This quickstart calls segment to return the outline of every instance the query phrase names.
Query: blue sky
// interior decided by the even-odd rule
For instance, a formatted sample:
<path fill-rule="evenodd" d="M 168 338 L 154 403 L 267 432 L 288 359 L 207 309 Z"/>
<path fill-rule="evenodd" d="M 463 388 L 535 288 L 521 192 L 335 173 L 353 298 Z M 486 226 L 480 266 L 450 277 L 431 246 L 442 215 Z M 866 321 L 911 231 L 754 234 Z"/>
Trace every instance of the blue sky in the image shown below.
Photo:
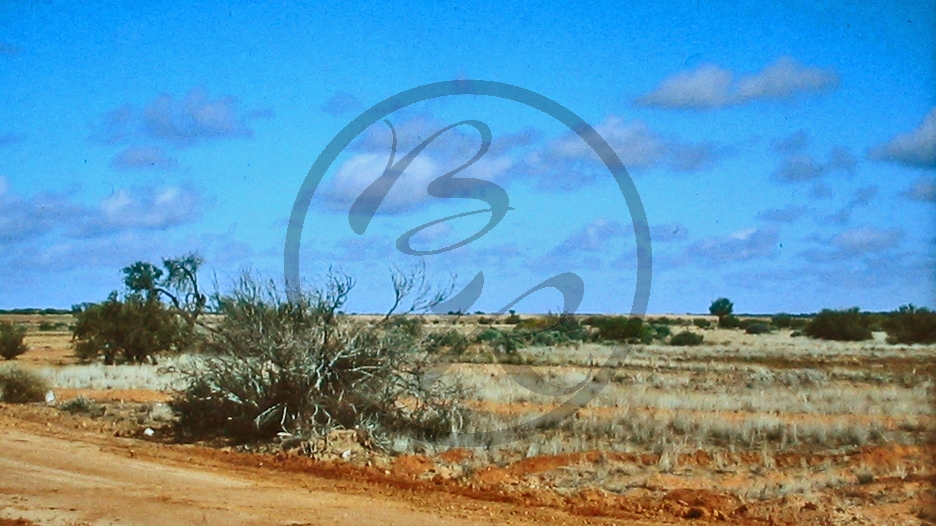
<path fill-rule="evenodd" d="M 244 268 L 281 278 L 287 222 L 302 180 L 326 144 L 363 110 L 398 92 L 430 82 L 475 79 L 515 84 L 559 102 L 594 126 L 624 162 L 640 194 L 653 241 L 650 312 L 705 312 L 712 298 L 728 296 L 740 312 L 808 312 L 844 306 L 886 311 L 906 303 L 934 306 L 934 206 L 936 202 L 936 61 L 933 56 L 936 6 L 922 1 L 864 6 L 846 2 L 712 5 L 665 3 L 650 6 L 604 3 L 546 6 L 523 3 L 425 3 L 242 5 L 208 2 L 89 8 L 72 3 L 11 1 L 0 7 L 0 307 L 62 307 L 101 299 L 120 286 L 120 267 L 198 250 L 206 259 L 203 281 L 226 285 Z M 482 270 L 486 289 L 472 310 L 494 311 L 556 273 L 575 272 L 586 282 L 582 312 L 629 312 L 635 295 L 636 261 L 633 221 L 620 191 L 595 153 L 560 123 L 526 106 L 490 97 L 466 96 L 417 103 L 388 116 L 398 136 L 398 159 L 433 132 L 461 120 L 481 120 L 494 134 L 490 152 L 459 176 L 487 179 L 507 190 L 513 210 L 489 234 L 463 248 L 422 259 L 434 281 L 443 282 L 453 273 L 461 286 Z M 436 219 L 480 209 L 476 200 L 431 198 L 426 185 L 471 157 L 481 143 L 476 130 L 462 125 L 443 135 L 416 158 L 388 195 L 364 236 L 349 228 L 348 208 L 364 188 L 382 174 L 390 152 L 391 128 L 377 122 L 344 151 L 315 192 L 303 229 L 301 271 L 311 280 L 332 266 L 355 276 L 359 285 L 348 310 L 380 311 L 390 303 L 389 268 L 417 263 L 394 247 L 401 233 Z M 413 242 L 425 250 L 450 245 L 482 228 L 486 213 L 427 228 Z M 546 289 L 517 306 L 520 311 L 559 310 L 560 294 Z"/>

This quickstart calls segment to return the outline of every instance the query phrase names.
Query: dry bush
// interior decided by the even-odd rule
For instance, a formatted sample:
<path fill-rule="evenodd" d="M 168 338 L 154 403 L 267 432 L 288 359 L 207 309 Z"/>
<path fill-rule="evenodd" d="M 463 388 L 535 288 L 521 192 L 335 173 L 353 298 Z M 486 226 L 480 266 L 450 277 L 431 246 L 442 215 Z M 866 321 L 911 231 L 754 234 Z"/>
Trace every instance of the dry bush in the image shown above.
<path fill-rule="evenodd" d="M 50 385 L 47 379 L 33 371 L 13 365 L 0 366 L 0 401 L 8 403 L 20 403 L 39 402 L 44 400 L 45 394 L 50 390 Z"/>
<path fill-rule="evenodd" d="M 889 314 L 882 324 L 888 335 L 887 342 L 893 344 L 936 343 L 936 313 L 924 308 L 915 307 L 912 304 L 900 307 L 897 311 Z"/>
<path fill-rule="evenodd" d="M 28 349 L 24 342 L 24 337 L 26 333 L 26 328 L 8 323 L 0 323 L 0 357 L 10 360 L 26 352 Z"/>
<path fill-rule="evenodd" d="M 438 357 L 437 341 L 427 336 L 417 336 L 410 325 L 388 315 L 377 321 L 357 321 L 339 313 L 355 283 L 345 275 L 330 274 L 322 287 L 287 298 L 272 282 L 262 283 L 245 274 L 231 294 L 217 297 L 222 316 L 207 347 L 208 351 L 202 358 L 179 370 L 188 380 L 188 386 L 170 404 L 179 416 L 178 429 L 185 436 L 200 438 L 219 434 L 240 441 L 271 438 L 281 431 L 297 436 L 323 436 L 334 428 L 357 429 L 376 447 L 389 447 L 396 435 L 428 440 L 447 436 L 462 425 L 461 393 L 458 386 L 444 381 L 427 382 Z M 395 308 L 413 291 L 416 299 L 408 312 L 441 302 L 446 296 L 432 293 L 420 273 L 405 276 L 398 273 L 394 276 Z"/>

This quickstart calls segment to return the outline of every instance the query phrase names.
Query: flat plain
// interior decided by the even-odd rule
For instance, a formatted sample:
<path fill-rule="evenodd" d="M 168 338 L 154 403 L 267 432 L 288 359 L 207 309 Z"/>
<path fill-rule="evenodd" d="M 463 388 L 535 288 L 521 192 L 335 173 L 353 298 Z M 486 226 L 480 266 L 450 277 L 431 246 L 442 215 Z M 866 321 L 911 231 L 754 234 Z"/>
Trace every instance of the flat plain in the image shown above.
<path fill-rule="evenodd" d="M 883 332 L 866 342 L 829 342 L 791 335 L 791 329 L 755 335 L 736 330 L 673 326 L 704 335 L 703 345 L 682 348 L 659 343 L 621 348 L 597 343 L 522 348 L 507 364 L 495 363 L 481 348 L 473 349 L 447 373 L 467 387 L 472 431 L 501 430 L 546 414 L 565 399 L 532 393 L 514 382 L 506 372 L 525 363 L 555 387 L 577 385 L 600 365 L 607 366 L 611 379 L 578 414 L 508 443 L 479 448 L 442 447 L 401 441 L 389 452 L 369 451 L 348 432 L 336 431 L 322 444 L 213 447 L 209 444 L 176 444 L 164 433 L 174 418 L 166 403 L 180 387 L 171 365 L 186 357 L 167 357 L 155 365 L 80 364 L 73 358 L 67 330 L 38 331 L 40 321 L 68 324 L 68 316 L 3 316 L 27 326 L 29 351 L 15 361 L 44 375 L 53 383 L 54 403 L 0 406 L 0 524 L 137 524 L 165 524 L 153 518 L 175 517 L 175 523 L 278 524 L 358 524 L 364 508 L 401 524 L 576 524 L 722 522 L 737 524 L 916 524 L 933 520 L 933 368 L 934 346 L 887 344 Z M 106 494 L 116 488 L 133 496 L 133 513 Z M 460 329 L 468 332 L 478 321 L 466 316 Z"/>

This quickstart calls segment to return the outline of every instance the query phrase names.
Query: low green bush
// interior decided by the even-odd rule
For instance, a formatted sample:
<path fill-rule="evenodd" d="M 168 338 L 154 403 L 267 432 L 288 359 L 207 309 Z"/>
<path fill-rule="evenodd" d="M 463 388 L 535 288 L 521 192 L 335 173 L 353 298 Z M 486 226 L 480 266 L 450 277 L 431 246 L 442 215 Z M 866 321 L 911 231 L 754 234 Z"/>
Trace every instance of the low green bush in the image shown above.
<path fill-rule="evenodd" d="M 729 329 L 738 328 L 740 325 L 740 320 L 735 316 L 730 314 L 723 317 L 719 320 L 718 327 L 720 328 Z"/>
<path fill-rule="evenodd" d="M 705 338 L 701 335 L 688 331 L 683 331 L 673 336 L 670 340 L 670 345 L 677 346 L 695 346 L 701 344 Z"/>
<path fill-rule="evenodd" d="M 771 324 L 778 328 L 783 329 L 790 328 L 792 323 L 792 318 L 790 315 L 781 313 L 771 317 Z"/>
<path fill-rule="evenodd" d="M 0 401 L 7 403 L 21 403 L 40 402 L 45 399 L 45 394 L 49 391 L 51 386 L 48 380 L 35 371 L 11 364 L 0 366 Z"/>
<path fill-rule="evenodd" d="M 492 328 L 488 328 L 483 331 L 477 336 L 477 341 L 486 343 L 494 341 L 499 339 L 503 337 L 504 333 L 496 329 Z"/>
<path fill-rule="evenodd" d="M 549 314 L 545 316 L 524 319 L 517 326 L 514 332 L 518 340 L 534 345 L 545 345 L 549 346 L 567 344 L 591 340 L 591 332 L 571 314 Z"/>
<path fill-rule="evenodd" d="M 522 322 L 521 317 L 514 312 L 515 311 L 510 311 L 509 316 L 504 319 L 503 322 L 505 324 L 516 325 Z"/>
<path fill-rule="evenodd" d="M 888 315 L 882 322 L 883 328 L 888 333 L 887 342 L 894 344 L 936 343 L 936 313 L 924 308 L 915 307 L 911 305 L 902 306 L 896 311 Z"/>
<path fill-rule="evenodd" d="M 654 323 L 648 326 L 653 338 L 663 340 L 668 337 L 672 334 L 671 329 L 669 325 L 665 325 Z"/>
<path fill-rule="evenodd" d="M 790 328 L 796 330 L 801 330 L 805 328 L 811 320 L 807 318 L 796 317 L 791 319 Z"/>
<path fill-rule="evenodd" d="M 0 356 L 6 360 L 10 360 L 26 352 L 28 349 L 24 342 L 26 331 L 24 327 L 7 323 L 0 323 Z"/>
<path fill-rule="evenodd" d="M 467 350 L 469 343 L 468 339 L 460 332 L 454 329 L 448 331 L 443 333 L 435 333 L 430 335 L 429 339 L 431 343 L 430 348 L 435 349 L 442 347 L 448 348 L 456 354 L 460 354 Z"/>
<path fill-rule="evenodd" d="M 804 333 L 812 338 L 843 341 L 859 341 L 872 339 L 872 333 L 857 307 L 852 309 L 842 310 L 822 310 L 804 329 Z"/>
<path fill-rule="evenodd" d="M 629 318 L 625 316 L 593 316 L 586 320 L 587 324 L 594 328 L 598 329 L 597 340 L 602 341 L 612 340 L 619 341 L 634 341 L 640 339 L 643 325 L 643 319 L 635 317 Z"/>
<path fill-rule="evenodd" d="M 770 327 L 767 323 L 761 322 L 755 322 L 747 325 L 744 331 L 748 334 L 754 334 L 752 335 L 762 334 L 770 332 Z"/>
<path fill-rule="evenodd" d="M 703 318 L 696 318 L 692 320 L 693 325 L 697 327 L 705 329 L 705 328 L 709 328 L 711 326 L 711 322 L 707 319 Z"/>

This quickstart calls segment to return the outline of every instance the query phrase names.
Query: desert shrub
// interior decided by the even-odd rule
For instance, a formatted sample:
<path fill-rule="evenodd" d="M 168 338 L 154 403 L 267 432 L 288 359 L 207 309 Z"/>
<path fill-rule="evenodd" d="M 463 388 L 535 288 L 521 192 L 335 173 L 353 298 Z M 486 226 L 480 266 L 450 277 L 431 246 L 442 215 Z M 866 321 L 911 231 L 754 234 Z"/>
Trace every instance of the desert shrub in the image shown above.
<path fill-rule="evenodd" d="M 45 394 L 50 390 L 50 384 L 48 380 L 36 372 L 22 367 L 11 364 L 0 366 L 0 401 L 8 403 L 19 403 L 40 402 L 45 399 Z"/>
<path fill-rule="evenodd" d="M 416 317 L 410 316 L 392 316 L 386 325 L 391 328 L 397 329 L 405 333 L 417 338 L 422 335 L 422 321 Z"/>
<path fill-rule="evenodd" d="M 491 328 L 487 328 L 480 333 L 477 337 L 477 341 L 482 342 L 491 342 L 499 339 L 503 337 L 504 333 L 496 329 Z"/>
<path fill-rule="evenodd" d="M 862 313 L 862 324 L 873 332 L 881 332 L 885 331 L 884 324 L 888 316 L 887 314 L 877 313 Z"/>
<path fill-rule="evenodd" d="M 670 345 L 679 346 L 695 346 L 701 344 L 704 338 L 702 335 L 687 331 L 683 331 L 673 336 L 670 340 Z"/>
<path fill-rule="evenodd" d="M 75 320 L 72 330 L 76 354 L 82 361 L 89 361 L 102 355 L 106 364 L 113 364 L 120 360 L 130 363 L 141 363 L 154 359 L 159 354 L 187 349 L 194 339 L 189 327 L 153 295 L 146 297 L 136 293 L 127 294 L 122 300 L 115 291 L 105 302 L 94 304 L 84 304 L 75 307 L 73 312 Z"/>
<path fill-rule="evenodd" d="M 795 317 L 790 320 L 790 328 L 796 330 L 801 330 L 805 328 L 811 320 L 807 318 Z"/>
<path fill-rule="evenodd" d="M 399 324 L 388 324 L 389 315 L 379 322 L 365 322 L 337 314 L 355 284 L 348 276 L 330 274 L 324 287 L 286 297 L 272 282 L 262 283 L 245 274 L 231 293 L 218 297 L 221 317 L 203 356 L 179 368 L 188 385 L 169 404 L 178 416 L 177 428 L 183 437 L 223 436 L 235 441 L 268 439 L 283 431 L 296 436 L 321 436 L 336 428 L 355 429 L 367 435 L 375 446 L 388 448 L 394 436 L 405 435 L 419 440 L 446 436 L 460 427 L 464 414 L 460 402 L 462 394 L 453 382 L 423 382 L 438 360 L 428 358 L 441 341 L 431 336 L 417 338 Z M 396 298 L 394 309 L 411 290 L 412 279 L 394 276 Z M 415 302 L 424 295 L 417 291 Z"/>
<path fill-rule="evenodd" d="M 559 315 L 549 314 L 545 316 L 525 319 L 518 324 L 514 333 L 518 339 L 533 345 L 543 345 L 550 346 L 576 343 L 591 340 L 591 332 L 571 314 L 563 313 Z"/>
<path fill-rule="evenodd" d="M 24 342 L 24 338 L 26 333 L 26 329 L 20 326 L 8 323 L 0 323 L 0 355 L 6 360 L 10 360 L 26 352 L 28 349 Z"/>
<path fill-rule="evenodd" d="M 612 340 L 619 341 L 635 341 L 640 338 L 643 325 L 643 319 L 636 317 L 629 318 L 625 316 L 595 316 L 587 319 L 588 324 L 599 331 L 596 338 L 600 341 Z"/>
<path fill-rule="evenodd" d="M 105 408 L 91 399 L 83 396 L 80 396 L 63 403 L 58 406 L 62 411 L 68 412 L 74 414 L 86 414 L 94 416 L 101 416 L 103 413 Z"/>
<path fill-rule="evenodd" d="M 634 340 L 629 341 L 634 343 L 638 342 L 646 345 L 652 343 L 654 339 L 662 339 L 666 336 L 661 337 L 654 328 L 653 326 L 644 324 L 641 328 L 640 335 Z M 655 326 L 658 327 L 665 327 L 667 335 L 669 333 L 669 328 L 665 326 Z"/>
<path fill-rule="evenodd" d="M 804 333 L 813 338 L 844 341 L 860 341 L 872 338 L 871 330 L 866 326 L 858 307 L 845 310 L 823 310 L 804 328 Z"/>
<path fill-rule="evenodd" d="M 56 329 L 55 324 L 52 323 L 47 321 L 43 321 L 38 324 L 38 330 L 44 332 L 52 331 Z"/>
<path fill-rule="evenodd" d="M 489 317 L 483 316 L 479 316 L 477 322 L 481 325 L 490 325 L 494 323 L 494 319 Z"/>
<path fill-rule="evenodd" d="M 653 323 L 648 326 L 649 329 L 653 338 L 662 340 L 668 337 L 672 334 L 670 326 L 661 324 Z"/>
<path fill-rule="evenodd" d="M 792 323 L 792 317 L 787 314 L 778 314 L 771 317 L 771 324 L 776 327 L 782 329 L 790 328 Z"/>
<path fill-rule="evenodd" d="M 736 316 L 729 314 L 719 319 L 718 324 L 719 328 L 729 329 L 738 328 L 741 322 Z"/>
<path fill-rule="evenodd" d="M 451 329 L 445 332 L 429 334 L 428 338 L 430 345 L 430 350 L 436 352 L 448 350 L 453 354 L 460 354 L 466 351 L 469 346 L 469 341 L 462 333 L 455 329 Z"/>
<path fill-rule="evenodd" d="M 525 342 L 511 333 L 507 333 L 499 331 L 499 335 L 488 343 L 499 353 L 509 355 L 516 355 L 517 351 L 524 346 Z"/>
<path fill-rule="evenodd" d="M 522 321 L 520 316 L 515 313 L 512 309 L 509 314 L 503 321 L 504 324 L 517 325 Z"/>
<path fill-rule="evenodd" d="M 936 313 L 924 308 L 919 308 L 912 305 L 900 306 L 897 311 L 890 314 L 883 320 L 882 325 L 888 334 L 887 339 L 888 343 L 897 344 L 931 343 L 936 343 Z"/>
<path fill-rule="evenodd" d="M 571 344 L 575 341 L 569 338 L 566 334 L 560 331 L 552 330 L 535 330 L 519 328 L 511 333 L 514 340 L 524 345 L 533 346 L 558 346 Z"/>
<path fill-rule="evenodd" d="M 770 327 L 767 323 L 761 322 L 754 322 L 749 324 L 748 324 L 744 331 L 748 334 L 754 334 L 752 335 L 762 334 L 770 332 Z"/>
<path fill-rule="evenodd" d="M 711 322 L 707 319 L 703 318 L 696 318 L 692 320 L 692 324 L 696 327 L 703 328 L 703 329 L 708 328 L 711 326 Z"/>

